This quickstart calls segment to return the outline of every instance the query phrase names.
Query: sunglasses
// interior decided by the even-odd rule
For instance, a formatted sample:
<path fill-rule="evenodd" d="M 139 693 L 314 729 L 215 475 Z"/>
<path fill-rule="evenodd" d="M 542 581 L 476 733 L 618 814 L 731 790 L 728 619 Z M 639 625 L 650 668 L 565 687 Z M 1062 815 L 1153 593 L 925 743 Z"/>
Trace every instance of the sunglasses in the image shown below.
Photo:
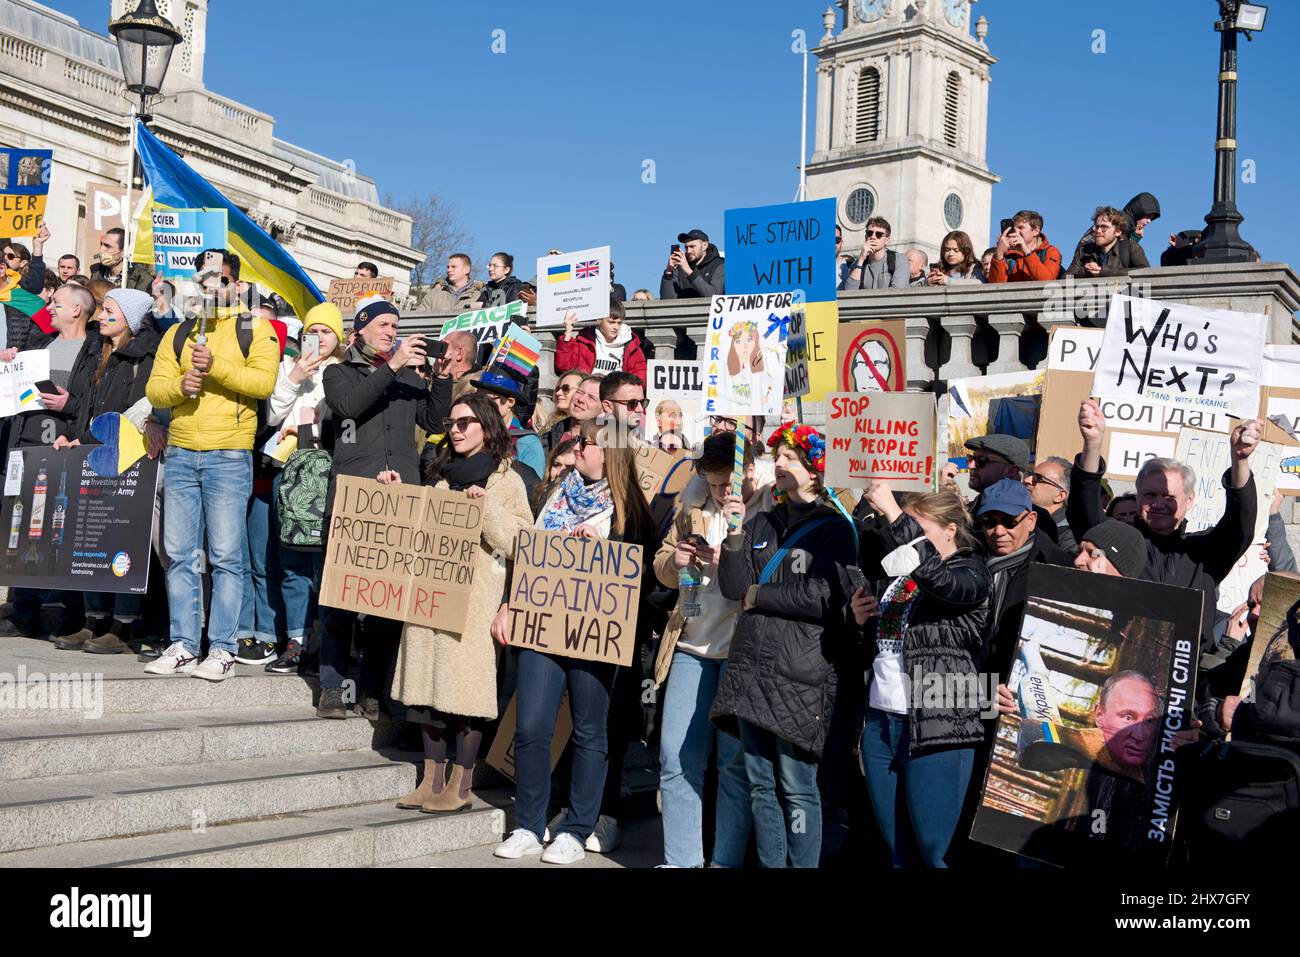
<path fill-rule="evenodd" d="M 887 238 L 889 234 L 887 232 L 879 230 L 867 230 L 866 235 L 870 238 Z"/>
<path fill-rule="evenodd" d="M 9 261 L 20 261 L 20 257 L 12 252 L 7 252 L 4 254 L 4 258 Z"/>
<path fill-rule="evenodd" d="M 611 403 L 625 406 L 630 411 L 636 411 L 648 408 L 648 403 L 646 399 L 641 398 L 639 399 L 620 400 L 614 399 L 609 399 Z"/>
<path fill-rule="evenodd" d="M 1045 476 L 1038 473 L 1033 473 L 1027 478 L 1031 483 L 1035 485 L 1042 483 L 1048 484 L 1061 491 L 1065 491 L 1065 487 Z"/>
<path fill-rule="evenodd" d="M 993 459 L 982 455 L 975 455 L 971 460 L 977 468 L 983 468 L 990 464 L 1009 465 L 1010 463 L 997 459 Z"/>
<path fill-rule="evenodd" d="M 444 418 L 442 422 L 444 433 L 449 433 L 454 429 L 464 434 L 467 430 L 470 424 L 477 424 L 481 422 L 479 418 L 471 416 L 464 416 L 456 418 Z"/>
<path fill-rule="evenodd" d="M 574 386 L 567 384 L 565 385 L 561 385 L 556 388 L 556 394 L 566 394 L 574 390 Z"/>
<path fill-rule="evenodd" d="M 1027 510 L 1014 519 L 999 513 L 991 513 L 978 517 L 977 523 L 982 529 L 991 530 L 1000 526 L 1010 530 L 1015 529 L 1032 513 Z"/>

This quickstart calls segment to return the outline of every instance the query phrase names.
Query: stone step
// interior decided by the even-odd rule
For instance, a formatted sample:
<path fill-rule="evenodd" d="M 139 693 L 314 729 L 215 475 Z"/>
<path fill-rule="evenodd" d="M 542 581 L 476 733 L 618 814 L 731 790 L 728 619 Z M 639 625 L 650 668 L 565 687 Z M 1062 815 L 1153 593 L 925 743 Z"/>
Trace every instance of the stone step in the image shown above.
<path fill-rule="evenodd" d="M 329 751 L 350 751 L 396 746 L 405 731 L 404 721 L 385 718 L 373 725 L 360 717 L 338 720 L 317 718 L 310 703 L 275 707 L 110 714 L 98 720 L 52 721 L 42 718 L 0 721 L 0 779 L 9 781 L 140 768 L 153 768 Z"/>
<path fill-rule="evenodd" d="M 212 826 L 201 831 L 183 830 L 143 836 L 97 840 L 0 854 L 0 867 L 365 867 L 389 865 L 406 858 L 427 856 L 436 860 L 440 855 L 469 848 L 480 848 L 479 855 L 490 855 L 491 847 L 502 839 L 505 813 L 481 798 L 471 810 L 450 814 L 432 814 L 396 809 L 391 800 L 349 807 L 303 812 L 262 820 Z"/>
<path fill-rule="evenodd" d="M 0 852 L 214 825 L 311 810 L 388 801 L 414 788 L 418 755 L 383 750 L 306 754 L 96 773 L 0 783 Z"/>

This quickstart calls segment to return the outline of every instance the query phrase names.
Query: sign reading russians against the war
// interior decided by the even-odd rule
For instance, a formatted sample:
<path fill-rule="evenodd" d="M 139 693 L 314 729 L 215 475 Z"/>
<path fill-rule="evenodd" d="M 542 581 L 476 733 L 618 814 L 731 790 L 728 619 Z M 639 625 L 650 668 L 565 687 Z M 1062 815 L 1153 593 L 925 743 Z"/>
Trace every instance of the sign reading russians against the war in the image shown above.
<path fill-rule="evenodd" d="M 460 634 L 465 627 L 483 519 L 483 505 L 462 493 L 402 484 L 383 485 L 373 480 L 340 475 L 336 482 L 320 596 L 322 605 L 418 624 Z"/>

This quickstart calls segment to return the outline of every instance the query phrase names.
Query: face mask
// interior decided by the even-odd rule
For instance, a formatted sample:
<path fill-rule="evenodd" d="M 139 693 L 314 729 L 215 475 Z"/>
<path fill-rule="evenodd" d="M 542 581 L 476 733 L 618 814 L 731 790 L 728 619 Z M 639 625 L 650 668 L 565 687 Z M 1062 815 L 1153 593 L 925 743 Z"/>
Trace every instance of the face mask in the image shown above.
<path fill-rule="evenodd" d="M 886 575 L 893 578 L 909 575 L 920 566 L 922 559 L 915 546 L 917 542 L 924 540 L 924 536 L 920 536 L 893 550 L 882 559 L 881 564 Z"/>

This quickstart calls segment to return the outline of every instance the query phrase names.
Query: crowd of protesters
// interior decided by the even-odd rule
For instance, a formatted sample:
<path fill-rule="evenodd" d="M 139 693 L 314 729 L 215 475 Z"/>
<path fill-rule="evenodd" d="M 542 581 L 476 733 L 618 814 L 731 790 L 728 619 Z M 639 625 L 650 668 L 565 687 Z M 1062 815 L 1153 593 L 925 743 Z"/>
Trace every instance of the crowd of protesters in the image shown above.
<path fill-rule="evenodd" d="M 1184 463 L 1157 458 L 1144 465 L 1133 494 L 1107 500 L 1101 409 L 1089 399 L 1079 408 L 1080 455 L 1034 462 L 1024 441 L 996 433 L 970 440 L 970 501 L 947 470 L 937 493 L 900 494 L 879 481 L 853 502 L 825 487 L 826 438 L 811 425 L 787 420 L 771 431 L 715 417 L 708 438 L 688 452 L 696 468 L 666 517 L 654 518 L 639 481 L 636 448 L 648 440 L 673 451 L 686 445 L 671 408 L 647 422 L 646 368 L 654 346 L 625 322 L 624 290 L 615 288 L 606 317 L 580 330 L 571 314 L 556 334 L 554 399 L 547 415 L 538 408 L 537 376 L 488 363 L 472 334 L 452 334 L 435 354 L 424 334 L 400 336 L 400 308 L 381 296 L 363 298 L 351 317 L 325 302 L 298 319 L 249 294 L 238 257 L 221 249 L 221 267 L 180 290 L 124 259 L 121 231 L 106 232 L 89 276 L 71 255 L 46 272 L 44 228 L 31 249 L 6 242 L 7 268 L 48 302 L 48 323 L 7 308 L 3 359 L 33 348 L 48 350 L 54 392 L 41 394 L 43 409 L 8 420 L 6 448 L 91 444 L 94 417 L 116 411 L 143 433 L 149 458 L 162 458 L 158 563 L 165 571 L 167 619 L 145 625 L 141 596 L 15 589 L 0 634 L 43 638 L 42 608 L 59 609 L 52 636 L 60 650 L 141 656 L 147 673 L 223 681 L 239 666 L 319 676 L 318 716 L 378 720 L 397 702 L 421 732 L 425 773 L 397 807 L 436 814 L 472 807 L 474 770 L 511 678 L 517 698 L 515 827 L 494 853 L 564 865 L 619 846 L 624 754 L 643 733 L 643 681 L 657 689 L 664 867 L 819 867 L 834 858 L 843 821 L 868 828 L 893 865 L 943 867 L 969 859 L 963 828 L 989 759 L 993 717 L 976 701 L 921 708 L 908 699 L 913 674 L 996 675 L 995 712 L 1015 709 L 1006 688 L 1032 564 L 1054 565 L 1196 589 L 1205 594 L 1198 734 L 1222 738 L 1254 707 L 1231 692 L 1258 602 L 1230 616 L 1215 615 L 1217 588 L 1250 545 L 1258 507 L 1249 462 L 1264 424 L 1244 421 L 1232 431 L 1224 518 L 1207 534 L 1184 532 L 1196 478 Z M 324 542 L 288 544 L 285 484 L 304 482 L 311 462 L 325 462 L 314 494 L 325 530 L 338 475 L 458 491 L 486 505 L 469 616 L 461 634 L 318 605 Z M 630 668 L 508 647 L 510 558 L 520 531 L 531 528 L 644 547 L 635 659 Z M 1116 275 L 1147 264 L 1140 237 L 1160 209 L 1146 193 L 1122 210 L 1101 206 L 1068 265 L 1047 239 L 1038 213 L 1020 211 L 981 258 L 960 230 L 943 237 L 939 262 L 889 249 L 890 223 L 872 217 L 860 255 L 840 259 L 841 290 Z M 420 307 L 443 313 L 537 299 L 507 253 L 493 255 L 485 282 L 474 279 L 471 258 L 455 253 Z M 725 292 L 725 259 L 700 229 L 682 233 L 661 277 L 660 298 L 703 298 Z M 573 724 L 566 784 L 552 770 L 551 743 L 564 695 Z M 1295 569 L 1274 501 L 1266 556 L 1273 569 Z M 744 484 L 734 490 L 735 442 L 743 445 Z M 377 266 L 360 263 L 357 278 L 377 278 Z"/>

